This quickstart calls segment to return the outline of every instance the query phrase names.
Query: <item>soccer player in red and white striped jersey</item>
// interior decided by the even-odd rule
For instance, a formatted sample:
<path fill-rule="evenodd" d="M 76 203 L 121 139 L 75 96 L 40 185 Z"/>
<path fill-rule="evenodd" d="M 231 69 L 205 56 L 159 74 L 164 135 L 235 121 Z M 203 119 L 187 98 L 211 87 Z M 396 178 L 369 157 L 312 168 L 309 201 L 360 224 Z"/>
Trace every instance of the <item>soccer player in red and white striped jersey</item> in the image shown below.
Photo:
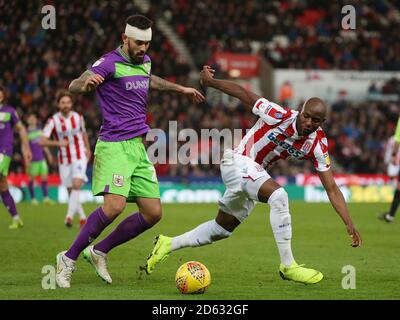
<path fill-rule="evenodd" d="M 292 232 L 288 196 L 285 191 L 267 172 L 268 167 L 278 160 L 292 158 L 303 160 L 311 160 L 334 208 L 342 219 L 352 240 L 351 246 L 356 247 L 361 246 L 361 238 L 350 217 L 344 198 L 333 177 L 329 158 L 327 140 L 321 126 L 325 120 L 327 109 L 324 103 L 318 98 L 311 98 L 305 102 L 300 112 L 282 107 L 245 89 L 233 82 L 214 79 L 214 71 L 206 65 L 200 75 L 201 85 L 212 87 L 240 99 L 246 106 L 251 106 L 253 113 L 260 118 L 234 150 L 225 150 L 220 167 L 222 179 L 226 187 L 225 193 L 219 201 L 219 211 L 215 220 L 211 220 L 202 224 L 190 231 L 173 238 L 160 235 L 151 254 L 147 260 L 146 271 L 150 274 L 157 263 L 164 260 L 171 252 L 186 247 L 195 247 L 204 245 L 229 237 L 235 228 L 246 219 L 258 201 L 270 204 L 270 221 L 281 260 L 279 271 L 282 278 L 306 284 L 312 284 L 321 281 L 323 277 L 321 272 L 297 264 L 292 254 L 291 245 Z"/>
<path fill-rule="evenodd" d="M 80 189 L 87 180 L 86 173 L 87 162 L 90 160 L 91 155 L 89 142 L 85 127 L 84 119 L 82 115 L 72 110 L 73 102 L 73 96 L 66 90 L 62 90 L 57 93 L 57 102 L 59 111 L 49 118 L 43 130 L 43 135 L 40 143 L 45 146 L 54 146 L 58 147 L 58 156 L 59 172 L 62 183 L 68 190 L 69 194 L 69 198 L 68 211 L 65 220 L 66 227 L 71 227 L 74 214 L 78 213 L 80 217 L 80 226 L 82 227 L 86 221 L 86 216 L 79 199 Z"/>

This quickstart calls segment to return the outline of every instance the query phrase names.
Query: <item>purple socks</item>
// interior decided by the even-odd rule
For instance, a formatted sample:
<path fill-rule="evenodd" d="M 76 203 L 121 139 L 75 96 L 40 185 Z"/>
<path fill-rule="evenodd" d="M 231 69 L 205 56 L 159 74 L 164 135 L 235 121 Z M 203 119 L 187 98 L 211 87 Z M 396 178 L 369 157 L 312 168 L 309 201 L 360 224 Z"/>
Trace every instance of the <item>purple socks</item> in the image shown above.
<path fill-rule="evenodd" d="M 32 180 L 30 180 L 28 186 L 28 188 L 31 200 L 35 198 L 34 191 L 34 181 Z"/>
<path fill-rule="evenodd" d="M 129 216 L 125 219 L 104 239 L 100 242 L 94 246 L 94 249 L 104 253 L 108 253 L 113 248 L 134 238 L 143 232 L 151 227 L 144 219 L 142 215 L 138 212 Z"/>
<path fill-rule="evenodd" d="M 48 184 L 47 180 L 43 180 L 42 179 L 41 186 L 43 197 L 48 197 Z"/>
<path fill-rule="evenodd" d="M 47 180 L 42 180 L 41 185 L 41 186 L 43 197 L 48 197 L 48 184 Z M 30 197 L 32 199 L 36 198 L 35 197 L 34 192 L 34 181 L 32 180 L 30 180 L 28 186 Z"/>
<path fill-rule="evenodd" d="M 10 190 L 5 191 L 0 193 L 3 203 L 9 212 L 12 217 L 14 217 L 18 215 L 16 208 L 15 203 L 9 191 Z"/>
<path fill-rule="evenodd" d="M 72 260 L 76 260 L 81 252 L 94 240 L 100 235 L 100 234 L 111 222 L 107 216 L 104 213 L 101 207 L 99 207 L 89 216 L 86 223 L 80 232 L 78 236 L 70 248 L 65 255 Z"/>

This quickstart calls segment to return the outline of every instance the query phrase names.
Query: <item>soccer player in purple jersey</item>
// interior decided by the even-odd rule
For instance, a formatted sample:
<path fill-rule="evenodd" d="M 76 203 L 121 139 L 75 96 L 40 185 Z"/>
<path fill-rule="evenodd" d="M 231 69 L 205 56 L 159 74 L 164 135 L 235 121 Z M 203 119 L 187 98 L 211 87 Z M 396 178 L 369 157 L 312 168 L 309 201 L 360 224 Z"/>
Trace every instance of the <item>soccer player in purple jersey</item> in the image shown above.
<path fill-rule="evenodd" d="M 95 159 L 93 181 L 93 195 L 104 195 L 104 204 L 93 212 L 89 217 L 86 224 L 68 251 L 60 252 L 57 256 L 57 268 L 56 281 L 59 287 L 69 288 L 72 274 L 75 269 L 75 262 L 82 251 L 85 259 L 94 267 L 98 276 L 108 283 L 113 282 L 107 270 L 107 253 L 113 248 L 134 238 L 157 223 L 161 217 L 161 208 L 159 188 L 156 173 L 153 165 L 149 160 L 141 138 L 149 129 L 146 119 L 148 90 L 152 89 L 177 92 L 185 95 L 196 102 L 204 102 L 204 96 L 196 89 L 172 83 L 152 74 L 150 57 L 146 55 L 152 36 L 151 21 L 144 16 L 136 15 L 127 17 L 125 31 L 122 35 L 123 45 L 103 56 L 78 78 L 70 83 L 69 90 L 73 93 L 85 93 L 96 89 L 97 96 L 102 112 L 103 122 L 95 150 Z M 140 211 L 134 213 L 121 222 L 105 239 L 95 245 L 88 246 L 124 209 L 127 202 L 136 202 Z"/>
<path fill-rule="evenodd" d="M 54 163 L 54 159 L 51 153 L 47 147 L 43 147 L 39 144 L 42 134 L 42 129 L 38 125 L 38 120 L 36 114 L 32 113 L 29 113 L 26 120 L 27 120 L 28 128 L 27 127 L 29 143 L 32 153 L 32 160 L 28 169 L 29 179 L 29 183 L 28 187 L 31 200 L 32 205 L 37 205 L 38 201 L 35 196 L 34 187 L 34 181 L 35 177 L 40 176 L 41 178 L 41 187 L 43 198 L 43 203 L 48 204 L 54 204 L 54 201 L 49 198 L 48 193 L 48 183 L 47 179 L 48 173 L 48 167 L 45 159 L 44 152 L 50 165 Z"/>
<path fill-rule="evenodd" d="M 13 151 L 13 129 L 16 128 L 19 134 L 21 141 L 21 150 L 26 165 L 29 165 L 32 157 L 27 134 L 25 127 L 19 119 L 18 115 L 15 109 L 9 105 L 5 104 L 6 92 L 4 88 L 0 86 L 0 193 L 2 201 L 12 217 L 13 221 L 9 228 L 14 229 L 23 228 L 23 223 L 16 209 L 15 203 L 9 191 L 7 177 Z"/>

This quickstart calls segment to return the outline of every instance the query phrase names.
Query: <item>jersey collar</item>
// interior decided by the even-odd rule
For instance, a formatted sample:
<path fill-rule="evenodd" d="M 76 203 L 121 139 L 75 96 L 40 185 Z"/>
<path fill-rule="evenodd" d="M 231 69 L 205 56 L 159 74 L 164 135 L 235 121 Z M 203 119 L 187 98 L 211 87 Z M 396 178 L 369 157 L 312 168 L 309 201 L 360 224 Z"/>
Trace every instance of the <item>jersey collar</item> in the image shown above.
<path fill-rule="evenodd" d="M 60 116 L 61 117 L 65 119 L 69 119 L 70 118 L 72 114 L 72 110 L 68 113 L 67 117 L 66 115 L 65 117 L 61 111 L 58 112 Z"/>
<path fill-rule="evenodd" d="M 133 63 L 129 56 L 130 55 L 128 55 L 123 51 L 122 46 L 122 45 L 118 47 L 117 50 L 118 52 L 127 62 L 132 63 Z"/>

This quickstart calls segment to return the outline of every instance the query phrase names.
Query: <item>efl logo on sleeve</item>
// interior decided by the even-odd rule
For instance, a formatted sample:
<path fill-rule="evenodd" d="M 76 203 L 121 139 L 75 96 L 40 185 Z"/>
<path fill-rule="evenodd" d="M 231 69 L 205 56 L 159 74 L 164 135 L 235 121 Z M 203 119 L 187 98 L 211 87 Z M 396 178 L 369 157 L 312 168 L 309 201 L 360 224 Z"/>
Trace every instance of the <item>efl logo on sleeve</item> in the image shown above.
<path fill-rule="evenodd" d="M 113 184 L 117 187 L 122 187 L 124 184 L 124 177 L 122 175 L 114 174 L 113 175 Z"/>
<path fill-rule="evenodd" d="M 92 66 L 93 67 L 95 67 L 101 64 L 105 59 L 103 58 L 101 58 L 97 60 Z"/>

